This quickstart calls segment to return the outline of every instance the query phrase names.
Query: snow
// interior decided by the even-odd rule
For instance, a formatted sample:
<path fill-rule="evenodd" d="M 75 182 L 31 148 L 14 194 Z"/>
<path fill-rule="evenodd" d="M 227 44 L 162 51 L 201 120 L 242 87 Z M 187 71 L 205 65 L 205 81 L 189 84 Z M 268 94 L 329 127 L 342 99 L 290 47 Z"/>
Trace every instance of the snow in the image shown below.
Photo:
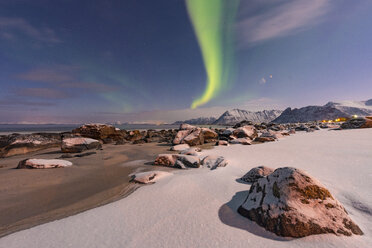
<path fill-rule="evenodd" d="M 75 138 L 69 138 L 63 139 L 63 142 L 65 146 L 71 146 L 85 144 L 90 144 L 96 142 L 100 142 L 97 140 L 89 138 L 77 137 Z"/>
<path fill-rule="evenodd" d="M 162 171 L 150 171 L 146 172 L 142 172 L 129 175 L 135 177 L 132 179 L 136 182 L 146 184 L 153 183 L 158 181 L 165 177 L 172 175 L 173 174 L 168 172 Z"/>
<path fill-rule="evenodd" d="M 372 129 L 359 129 L 355 130 L 331 131 L 324 130 L 311 133 L 300 133 L 274 142 L 248 146 L 239 145 L 221 146 L 203 152 L 203 156 L 210 155 L 224 156 L 229 162 L 228 166 L 211 171 L 205 168 L 185 170 L 177 170 L 172 177 L 167 177 L 151 186 L 143 187 L 122 200 L 63 219 L 12 234 L 0 239 L 0 247 L 25 247 L 29 248 L 48 247 L 250 247 L 324 247 L 357 247 L 372 247 Z M 236 210 L 246 199 L 250 185 L 235 181 L 252 168 L 261 165 L 277 168 L 287 166 L 295 167 L 306 171 L 321 182 L 346 209 L 353 220 L 366 234 L 362 236 L 341 237 L 330 234 L 311 236 L 299 239 L 284 239 L 266 231 L 253 222 L 239 215 Z"/>

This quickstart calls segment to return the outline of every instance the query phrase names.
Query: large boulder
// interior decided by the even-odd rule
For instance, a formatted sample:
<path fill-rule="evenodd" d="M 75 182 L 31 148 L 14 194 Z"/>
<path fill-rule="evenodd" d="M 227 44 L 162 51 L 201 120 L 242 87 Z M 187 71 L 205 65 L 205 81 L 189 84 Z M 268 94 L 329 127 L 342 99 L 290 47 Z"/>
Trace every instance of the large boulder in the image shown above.
<path fill-rule="evenodd" d="M 254 126 L 248 125 L 250 126 L 246 126 L 240 127 L 238 128 L 233 131 L 233 136 L 237 137 L 238 138 L 248 138 L 252 140 L 258 137 L 257 131 L 256 130 Z"/>
<path fill-rule="evenodd" d="M 86 150 L 95 149 L 99 149 L 102 147 L 101 143 L 97 140 L 89 138 L 77 137 L 73 138 L 71 138 L 63 139 L 61 149 L 62 152 L 67 153 L 79 153 Z"/>
<path fill-rule="evenodd" d="M 203 138 L 204 136 L 204 141 L 205 143 L 216 142 L 217 138 L 218 138 L 218 134 L 214 131 L 208 128 L 202 128 Z"/>
<path fill-rule="evenodd" d="M 350 129 L 367 128 L 372 128 L 372 120 L 368 118 L 360 117 L 356 118 L 354 118 L 349 120 L 345 122 L 341 125 L 341 129 Z"/>
<path fill-rule="evenodd" d="M 78 134 L 84 137 L 90 138 L 103 141 L 103 143 L 110 143 L 114 141 L 119 141 L 123 139 L 124 137 L 124 132 L 121 131 L 115 128 L 114 126 L 105 124 L 86 124 L 82 126 L 71 131 L 75 134 Z"/>
<path fill-rule="evenodd" d="M 172 142 L 175 146 L 176 145 L 184 143 L 184 138 L 189 135 L 192 131 L 193 130 L 181 130 L 179 131 L 178 131 L 175 137 Z"/>
<path fill-rule="evenodd" d="M 28 169 L 43 169 L 56 168 L 60 168 L 72 166 L 72 164 L 70 161 L 58 159 L 26 159 L 21 161 L 20 161 L 17 167 L 17 169 L 27 168 Z"/>
<path fill-rule="evenodd" d="M 277 169 L 271 174 L 266 177 L 260 179 L 251 186 L 248 196 L 244 203 L 239 207 L 238 212 L 242 215 L 262 226 L 267 230 L 281 236 L 298 238 L 316 234 L 330 233 L 349 236 L 353 234 L 362 235 L 362 231 L 351 219 L 344 208 L 321 183 L 304 172 L 295 168 L 286 167 Z"/>
<path fill-rule="evenodd" d="M 191 146 L 201 145 L 204 144 L 204 135 L 201 128 L 197 128 L 193 130 L 192 131 L 192 132 L 183 139 L 183 143 L 185 143 Z"/>
<path fill-rule="evenodd" d="M 250 183 L 253 183 L 257 181 L 259 179 L 269 175 L 270 174 L 274 171 L 273 169 L 265 166 L 258 166 L 260 167 L 255 167 L 253 168 L 249 171 L 242 177 L 241 176 L 240 180 Z"/>
<path fill-rule="evenodd" d="M 177 154 L 159 154 L 156 158 L 154 164 L 157 165 L 163 166 L 174 167 L 177 160 Z"/>
<path fill-rule="evenodd" d="M 182 123 L 179 128 L 181 130 L 192 130 L 196 128 L 195 126 L 185 123 Z"/>
<path fill-rule="evenodd" d="M 46 134 L 41 133 L 39 134 L 22 134 L 24 135 L 16 134 L 6 136 L 2 136 L 0 143 L 0 158 L 7 157 L 24 154 L 41 150 L 53 147 L 59 147 L 61 144 L 61 136 L 58 134 L 51 134 L 53 133 Z"/>
<path fill-rule="evenodd" d="M 225 166 L 229 163 L 228 162 L 223 156 L 211 155 L 207 155 L 202 161 L 202 165 L 206 167 L 211 169 L 212 170 L 216 169 L 219 167 L 227 167 Z"/>

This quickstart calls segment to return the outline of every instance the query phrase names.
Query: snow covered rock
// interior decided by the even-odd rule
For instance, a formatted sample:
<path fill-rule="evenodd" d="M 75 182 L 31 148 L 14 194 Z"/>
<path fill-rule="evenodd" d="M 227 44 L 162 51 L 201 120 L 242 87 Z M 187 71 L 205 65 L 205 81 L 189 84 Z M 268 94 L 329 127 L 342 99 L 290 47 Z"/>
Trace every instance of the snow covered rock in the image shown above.
<path fill-rule="evenodd" d="M 199 168 L 200 166 L 200 159 L 198 157 L 190 155 L 177 155 L 177 160 L 181 162 L 187 167 L 194 168 Z"/>
<path fill-rule="evenodd" d="M 239 138 L 235 139 L 228 141 L 232 144 L 238 144 L 247 145 L 251 145 L 252 143 L 251 139 L 247 138 Z"/>
<path fill-rule="evenodd" d="M 187 144 L 178 144 L 180 145 L 175 145 L 170 148 L 171 151 L 181 151 L 189 149 L 191 147 Z"/>
<path fill-rule="evenodd" d="M 345 122 L 341 125 L 341 129 L 349 129 L 366 128 L 372 128 L 372 120 L 368 119 L 369 118 L 357 117 L 359 118 L 354 118 L 349 120 Z"/>
<path fill-rule="evenodd" d="M 238 138 L 248 138 L 252 140 L 258 136 L 257 132 L 254 126 L 242 126 L 244 127 L 240 127 L 234 130 L 233 135 L 234 136 Z"/>
<path fill-rule="evenodd" d="M 204 144 L 204 136 L 201 128 L 197 128 L 197 129 L 192 130 L 192 132 L 183 139 L 183 143 L 185 143 L 191 146 L 201 145 Z"/>
<path fill-rule="evenodd" d="M 273 173 L 263 178 L 252 184 L 247 198 L 243 204 L 239 207 L 238 212 L 266 229 L 280 236 L 293 237 L 297 238 L 317 234 L 330 233 L 349 236 L 353 234 L 362 235 L 362 231 L 351 219 L 344 208 L 330 193 L 321 183 L 304 172 L 295 168 L 286 167 L 276 169 Z"/>
<path fill-rule="evenodd" d="M 63 140 L 61 148 L 62 152 L 67 153 L 79 153 L 86 150 L 94 149 L 98 149 L 102 147 L 101 143 L 97 140 L 89 138 L 77 137 L 75 138 L 68 138 Z"/>
<path fill-rule="evenodd" d="M 269 175 L 270 174 L 274 171 L 272 168 L 264 166 L 258 166 L 260 167 L 255 167 L 253 168 L 249 171 L 242 177 L 239 179 L 246 182 L 253 183 L 257 181 L 259 179 Z"/>
<path fill-rule="evenodd" d="M 165 177 L 172 175 L 173 174 L 168 172 L 162 171 L 150 171 L 146 172 L 143 172 L 130 175 L 132 176 L 132 180 L 137 183 L 146 184 L 154 183 Z"/>
<path fill-rule="evenodd" d="M 182 123 L 179 128 L 181 130 L 192 130 L 196 128 L 195 126 L 185 123 Z"/>
<path fill-rule="evenodd" d="M 27 168 L 30 169 L 40 169 L 59 168 L 72 166 L 72 164 L 70 161 L 57 159 L 26 159 L 21 161 L 20 161 L 17 167 L 17 169 Z"/>
<path fill-rule="evenodd" d="M 190 134 L 192 130 L 181 130 L 179 131 L 178 131 L 175 137 L 172 142 L 174 146 L 175 145 L 182 144 L 184 140 L 184 138 Z"/>
<path fill-rule="evenodd" d="M 180 151 L 180 155 L 181 154 L 187 155 L 198 156 L 198 152 L 201 152 L 201 150 L 202 149 L 193 147 L 185 150 Z"/>
<path fill-rule="evenodd" d="M 175 164 L 177 159 L 177 155 L 175 154 L 159 154 L 155 160 L 154 164 L 157 165 L 172 167 L 174 167 Z"/>
<path fill-rule="evenodd" d="M 0 141 L 0 158 L 4 157 L 8 157 L 16 155 L 24 154 L 53 147 L 58 147 L 61 143 L 61 138 L 59 134 L 43 134 L 24 134 L 22 135 L 18 134 L 14 134 L 5 136 L 4 135 Z"/>
<path fill-rule="evenodd" d="M 215 144 L 218 146 L 228 146 L 229 145 L 228 141 L 224 140 L 220 140 Z"/>
<path fill-rule="evenodd" d="M 226 166 L 228 163 L 226 159 L 223 156 L 209 155 L 202 160 L 202 165 L 213 170 L 219 167 L 226 167 Z"/>

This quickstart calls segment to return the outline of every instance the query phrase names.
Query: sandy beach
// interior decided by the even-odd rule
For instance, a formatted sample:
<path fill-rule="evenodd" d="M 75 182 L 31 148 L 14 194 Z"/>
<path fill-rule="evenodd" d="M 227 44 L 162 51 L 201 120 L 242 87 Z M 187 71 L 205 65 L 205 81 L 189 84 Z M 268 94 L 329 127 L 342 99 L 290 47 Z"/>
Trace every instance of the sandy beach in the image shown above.
<path fill-rule="evenodd" d="M 160 170 L 170 170 L 169 168 L 150 165 L 157 154 L 166 152 L 170 147 L 165 144 L 149 143 L 151 144 L 134 145 L 130 144 L 122 145 L 104 145 L 102 150 L 96 150 L 94 154 L 84 157 L 65 159 L 72 162 L 73 166 L 69 168 L 39 170 L 21 169 L 15 169 L 20 161 L 27 158 L 43 158 L 48 159 L 59 158 L 62 154 L 59 148 L 52 148 L 29 154 L 0 159 L 0 237 L 16 231 L 22 230 L 34 226 L 66 217 L 92 208 L 106 204 L 124 197 L 134 191 L 140 185 L 128 182 L 131 178 L 127 176 L 135 171 Z"/>

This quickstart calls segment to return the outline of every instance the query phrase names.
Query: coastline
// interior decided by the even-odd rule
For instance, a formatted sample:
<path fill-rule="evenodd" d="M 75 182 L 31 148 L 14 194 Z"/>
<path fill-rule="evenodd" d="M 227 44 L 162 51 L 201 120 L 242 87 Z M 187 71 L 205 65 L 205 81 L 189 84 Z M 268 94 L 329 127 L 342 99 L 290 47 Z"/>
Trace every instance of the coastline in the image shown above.
<path fill-rule="evenodd" d="M 60 219 L 119 200 L 129 195 L 141 186 L 130 182 L 129 175 L 134 172 L 153 170 L 173 170 L 169 168 L 149 165 L 154 159 L 157 154 L 166 152 L 170 147 L 166 144 L 149 143 L 138 145 L 129 144 L 123 145 L 103 145 L 103 150 L 95 150 L 96 154 L 80 158 L 67 158 L 75 165 L 71 168 L 38 170 L 18 170 L 14 169 L 21 160 L 34 157 L 43 158 L 59 158 L 62 154 L 59 148 L 51 148 L 23 155 L 19 155 L 0 159 L 0 203 L 0 238 L 15 232 Z"/>

